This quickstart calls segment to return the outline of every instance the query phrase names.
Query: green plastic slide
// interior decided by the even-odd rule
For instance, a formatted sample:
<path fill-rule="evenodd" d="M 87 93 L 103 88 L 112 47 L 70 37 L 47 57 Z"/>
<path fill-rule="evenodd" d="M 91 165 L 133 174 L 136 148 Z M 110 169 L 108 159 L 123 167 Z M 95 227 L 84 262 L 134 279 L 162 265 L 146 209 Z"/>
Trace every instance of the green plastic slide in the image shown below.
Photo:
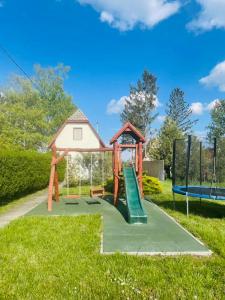
<path fill-rule="evenodd" d="M 142 205 L 142 202 L 136 175 L 135 171 L 133 167 L 124 167 L 123 170 L 125 186 L 127 204 L 128 212 L 128 222 L 132 224 L 137 223 L 143 223 L 141 224 L 147 223 L 147 215 Z"/>

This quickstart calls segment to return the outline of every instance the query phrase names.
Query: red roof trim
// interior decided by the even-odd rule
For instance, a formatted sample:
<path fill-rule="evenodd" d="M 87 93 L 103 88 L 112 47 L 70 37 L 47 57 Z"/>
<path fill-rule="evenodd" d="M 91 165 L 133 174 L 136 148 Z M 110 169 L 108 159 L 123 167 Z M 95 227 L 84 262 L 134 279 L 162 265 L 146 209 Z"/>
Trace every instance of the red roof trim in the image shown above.
<path fill-rule="evenodd" d="M 144 136 L 129 122 L 127 122 L 113 137 L 110 141 L 110 144 L 113 144 L 121 135 L 127 131 L 132 132 L 133 132 L 138 139 L 143 143 L 146 141 Z"/>

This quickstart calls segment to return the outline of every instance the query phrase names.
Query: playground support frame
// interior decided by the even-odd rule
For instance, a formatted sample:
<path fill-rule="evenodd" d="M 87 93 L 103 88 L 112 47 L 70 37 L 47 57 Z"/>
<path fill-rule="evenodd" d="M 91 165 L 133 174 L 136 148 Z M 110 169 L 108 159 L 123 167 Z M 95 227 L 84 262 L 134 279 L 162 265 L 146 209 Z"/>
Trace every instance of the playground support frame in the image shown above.
<path fill-rule="evenodd" d="M 108 147 L 104 147 L 92 149 L 88 149 L 68 148 L 57 148 L 55 144 L 54 143 L 51 147 L 52 153 L 51 168 L 49 181 L 48 192 L 48 212 L 52 211 L 53 197 L 53 190 L 55 193 L 54 197 L 56 202 L 59 202 L 59 185 L 57 168 L 57 164 L 70 152 L 92 152 L 90 153 L 97 152 L 103 152 L 112 151 L 113 149 Z M 63 152 L 58 158 L 57 156 L 57 151 Z"/>

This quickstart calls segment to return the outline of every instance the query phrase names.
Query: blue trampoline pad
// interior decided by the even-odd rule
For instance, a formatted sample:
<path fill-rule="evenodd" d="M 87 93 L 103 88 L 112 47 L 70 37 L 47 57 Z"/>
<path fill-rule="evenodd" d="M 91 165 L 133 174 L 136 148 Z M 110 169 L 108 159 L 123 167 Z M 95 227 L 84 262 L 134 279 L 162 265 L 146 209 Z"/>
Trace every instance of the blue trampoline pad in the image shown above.
<path fill-rule="evenodd" d="M 198 186 L 187 186 L 189 187 L 183 186 L 173 186 L 173 192 L 179 194 L 183 195 L 187 195 L 191 197 L 195 197 L 212 200 L 225 200 L 225 188 L 218 187 Z"/>

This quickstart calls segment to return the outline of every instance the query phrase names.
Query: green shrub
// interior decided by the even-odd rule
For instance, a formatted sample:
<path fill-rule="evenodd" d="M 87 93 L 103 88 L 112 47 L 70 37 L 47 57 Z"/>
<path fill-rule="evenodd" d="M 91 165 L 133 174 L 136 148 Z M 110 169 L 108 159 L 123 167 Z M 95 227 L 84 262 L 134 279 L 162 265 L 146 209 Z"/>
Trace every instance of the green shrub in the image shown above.
<path fill-rule="evenodd" d="M 162 187 L 158 179 L 157 178 L 145 175 L 143 177 L 143 191 L 145 195 L 156 194 L 162 193 Z"/>
<path fill-rule="evenodd" d="M 16 198 L 47 187 L 49 181 L 51 158 L 51 153 L 44 154 L 31 151 L 13 151 L 0 151 L 0 200 L 4 200 L 4 202 L 8 202 L 11 199 Z M 59 175 L 59 181 L 63 180 L 65 171 L 65 162 L 61 162 L 58 167 Z"/>
<path fill-rule="evenodd" d="M 108 178 L 110 179 L 107 179 L 105 186 L 104 185 L 105 191 L 106 191 L 110 193 L 113 193 L 114 186 L 113 183 L 113 178 Z"/>
<path fill-rule="evenodd" d="M 143 190 L 144 194 L 148 195 L 153 194 L 157 194 L 162 193 L 162 188 L 160 183 L 158 179 L 154 177 L 146 176 L 148 175 L 143 175 Z M 108 192 L 113 193 L 113 187 L 114 189 L 113 182 L 113 178 L 109 178 L 111 179 L 108 179 L 105 185 L 105 190 Z M 120 195 L 121 197 L 124 193 L 125 192 L 124 187 L 124 181 L 123 177 L 121 177 L 119 189 L 120 193 Z"/>

